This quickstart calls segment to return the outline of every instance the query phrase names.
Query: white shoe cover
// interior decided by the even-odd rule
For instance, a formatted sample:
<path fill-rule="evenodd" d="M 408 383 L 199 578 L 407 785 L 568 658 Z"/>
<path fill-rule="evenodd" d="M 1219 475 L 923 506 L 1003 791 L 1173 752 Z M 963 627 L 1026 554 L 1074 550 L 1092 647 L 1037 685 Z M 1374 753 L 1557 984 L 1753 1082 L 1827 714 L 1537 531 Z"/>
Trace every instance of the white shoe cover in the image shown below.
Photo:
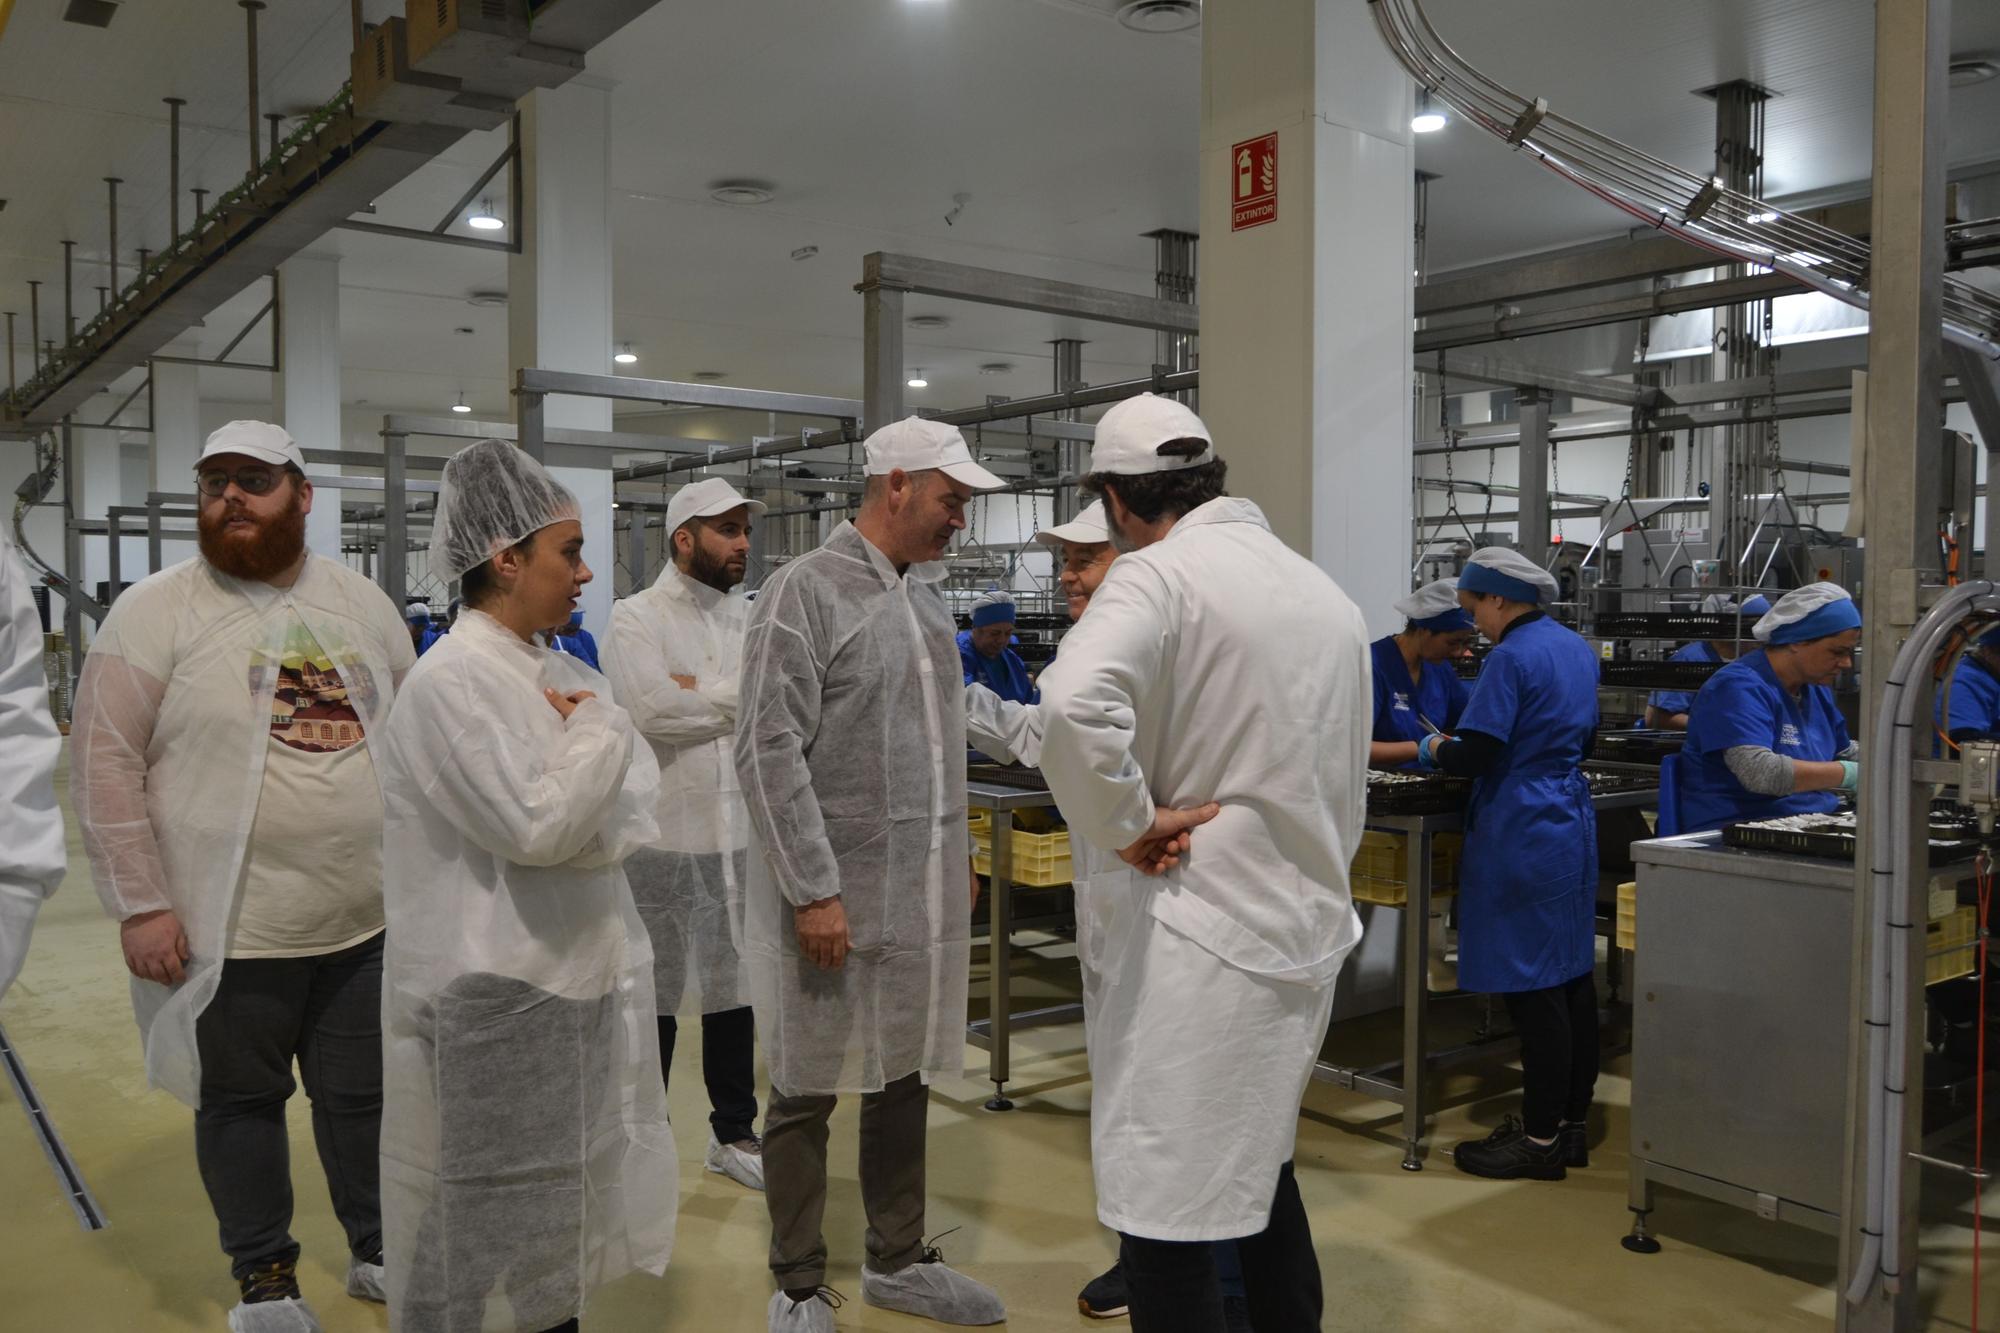
<path fill-rule="evenodd" d="M 705 1160 L 706 1171 L 723 1175 L 752 1190 L 761 1191 L 765 1190 L 764 1167 L 761 1152 L 750 1152 L 731 1144 L 722 1144 L 711 1134 Z"/>
<path fill-rule="evenodd" d="M 351 1260 L 347 1281 L 347 1293 L 354 1298 L 380 1303 L 386 1303 L 386 1273 L 383 1265 Z"/>
<path fill-rule="evenodd" d="M 802 1302 L 794 1302 L 782 1289 L 774 1293 L 767 1312 L 768 1333 L 836 1333 L 832 1305 L 818 1297 Z"/>
<path fill-rule="evenodd" d="M 228 1314 L 229 1333 L 322 1333 L 321 1325 L 308 1305 L 301 1298 L 253 1303 L 240 1303 Z"/>

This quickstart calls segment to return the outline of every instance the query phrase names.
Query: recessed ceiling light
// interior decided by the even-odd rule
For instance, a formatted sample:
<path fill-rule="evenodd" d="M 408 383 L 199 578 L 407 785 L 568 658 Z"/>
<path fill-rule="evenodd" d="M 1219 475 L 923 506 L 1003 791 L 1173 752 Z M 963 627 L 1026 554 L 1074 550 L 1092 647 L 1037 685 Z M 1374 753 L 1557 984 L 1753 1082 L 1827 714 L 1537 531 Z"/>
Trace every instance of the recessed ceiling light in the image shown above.
<path fill-rule="evenodd" d="M 795 262 L 807 260 L 819 254 L 819 249 L 817 245 L 808 244 L 797 248 L 790 252 L 790 258 Z"/>
<path fill-rule="evenodd" d="M 705 382 L 716 382 L 728 378 L 728 372 L 713 370 L 702 370 L 694 372 L 694 380 Z"/>
<path fill-rule="evenodd" d="M 980 365 L 979 373 L 986 376 L 999 376 L 1013 373 L 1015 367 L 1013 363 L 1005 362 L 991 362 Z"/>
<path fill-rule="evenodd" d="M 921 314 L 909 317 L 906 321 L 907 327 L 931 330 L 942 329 L 950 326 L 951 320 L 947 316 L 932 314 Z"/>
<path fill-rule="evenodd" d="M 1951 87 L 1963 87 L 1987 81 L 2000 74 L 2000 64 L 1987 57 L 1958 57 L 1951 60 L 1949 67 L 1949 82 Z"/>
<path fill-rule="evenodd" d="M 1168 34 L 1186 31 L 1200 25 L 1201 15 L 1199 0 L 1124 0 L 1118 11 L 1118 21 L 1124 26 L 1135 31 L 1151 34 Z"/>
<path fill-rule="evenodd" d="M 632 349 L 631 343 L 627 342 L 622 347 L 613 357 L 614 362 L 625 365 L 635 364 L 639 359 Z"/>
<path fill-rule="evenodd" d="M 1411 130 L 1416 133 L 1433 133 L 1444 129 L 1448 123 L 1448 118 L 1441 106 L 1433 103 L 1429 89 L 1420 90 L 1416 111 L 1411 122 Z"/>
<path fill-rule="evenodd" d="M 508 295 L 505 291 L 485 290 L 478 290 L 470 293 L 467 299 L 469 304 L 479 307 L 505 307 L 508 302 Z"/>
<path fill-rule="evenodd" d="M 479 207 L 467 220 L 469 226 L 476 230 L 492 231 L 503 230 L 506 224 L 493 210 L 490 199 L 482 201 Z"/>
<path fill-rule="evenodd" d="M 710 197 L 717 202 L 734 206 L 752 206 L 767 203 L 774 197 L 774 188 L 767 183 L 749 180 L 726 180 L 717 182 L 710 187 Z"/>

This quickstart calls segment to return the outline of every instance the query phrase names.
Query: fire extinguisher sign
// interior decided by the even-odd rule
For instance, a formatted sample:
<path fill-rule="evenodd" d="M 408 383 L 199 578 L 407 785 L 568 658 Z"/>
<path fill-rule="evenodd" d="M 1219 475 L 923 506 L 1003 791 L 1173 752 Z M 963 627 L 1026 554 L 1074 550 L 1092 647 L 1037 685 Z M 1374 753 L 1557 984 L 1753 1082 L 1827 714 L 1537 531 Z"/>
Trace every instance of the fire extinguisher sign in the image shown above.
<path fill-rule="evenodd" d="M 1275 132 L 1235 144 L 1231 150 L 1232 168 L 1230 172 L 1232 209 L 1232 231 L 1238 231 L 1276 221 L 1277 213 L 1277 158 L 1278 136 Z"/>

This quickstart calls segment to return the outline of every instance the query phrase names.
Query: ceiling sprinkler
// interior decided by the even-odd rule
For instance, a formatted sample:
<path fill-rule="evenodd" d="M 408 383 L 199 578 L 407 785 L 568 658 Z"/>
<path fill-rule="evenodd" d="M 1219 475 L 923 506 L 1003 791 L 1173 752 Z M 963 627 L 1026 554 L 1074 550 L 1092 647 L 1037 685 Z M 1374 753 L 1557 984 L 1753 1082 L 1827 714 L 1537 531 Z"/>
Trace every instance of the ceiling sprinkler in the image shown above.
<path fill-rule="evenodd" d="M 956 220 L 961 216 L 970 200 L 971 196 L 966 193 L 957 193 L 952 196 L 953 206 L 944 216 L 944 221 L 947 226 L 955 225 Z"/>

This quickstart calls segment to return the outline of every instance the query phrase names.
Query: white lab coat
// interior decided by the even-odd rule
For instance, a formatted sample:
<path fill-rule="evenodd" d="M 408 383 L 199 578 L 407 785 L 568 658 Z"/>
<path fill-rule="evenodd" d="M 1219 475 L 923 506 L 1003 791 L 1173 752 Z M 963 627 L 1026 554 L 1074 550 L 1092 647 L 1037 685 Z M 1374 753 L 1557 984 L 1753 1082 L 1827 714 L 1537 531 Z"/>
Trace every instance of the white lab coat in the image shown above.
<path fill-rule="evenodd" d="M 576 1315 L 589 1291 L 635 1268 L 661 1273 L 672 1250 L 678 1166 L 657 1056 L 650 949 L 619 862 L 657 834 L 658 766 L 600 676 L 580 661 L 522 641 L 492 618 L 468 608 L 407 679 L 378 762 L 386 795 L 382 1202 L 392 1326 L 400 1330 L 548 1327 Z M 565 721 L 543 697 L 542 689 L 596 692 Z"/>
<path fill-rule="evenodd" d="M 66 869 L 65 831 L 54 789 L 54 775 L 60 754 L 60 736 L 50 714 L 41 622 L 31 595 L 28 576 L 5 525 L 0 522 L 0 1000 L 21 970 L 40 906 L 59 887 Z"/>
<path fill-rule="evenodd" d="M 660 836 L 626 863 L 635 902 L 654 945 L 655 999 L 663 1013 L 703 1014 L 738 1008 L 749 1002 L 749 989 L 731 927 L 727 903 L 736 895 L 747 842 L 747 822 L 733 757 L 743 640 L 751 604 L 696 581 L 670 564 L 652 586 L 615 604 L 602 660 L 607 678 L 658 762 L 661 778 L 656 818 Z M 686 690 L 671 677 L 692 676 L 697 687 Z"/>
<path fill-rule="evenodd" d="M 281 658 L 294 613 L 335 664 L 372 748 L 383 738 L 398 676 L 415 656 L 399 612 L 377 586 L 339 563 L 314 555 L 290 589 L 233 579 L 197 556 L 153 575 L 123 592 L 100 627 L 82 671 L 72 725 L 72 798 L 100 897 L 115 920 L 168 908 L 176 914 L 190 946 L 186 981 L 174 988 L 134 977 L 129 980 L 150 1082 L 196 1107 L 201 1075 L 195 1024 L 217 989 L 262 782 Z"/>
<path fill-rule="evenodd" d="M 773 1088 L 789 1096 L 875 1091 L 915 1071 L 927 1082 L 962 1071 L 970 941 L 969 869 L 965 801 L 963 690 L 951 616 L 936 586 L 945 573 L 942 564 L 913 565 L 904 576 L 848 522 L 819 548 L 788 564 L 759 591 L 746 639 L 736 760 L 751 822 L 752 846 L 742 906 L 744 951 Z M 793 909 L 839 893 L 854 949 L 839 970 L 822 970 L 799 952 Z"/>
<path fill-rule="evenodd" d="M 1107 852 L 1132 844 L 1150 828 L 1155 805 L 1185 808 L 1216 800 L 1222 812 L 1197 830 L 1181 866 L 1158 880 L 1129 874 L 1090 894 L 1092 929 L 1101 933 L 1085 998 L 1093 1081 L 1093 1154 L 1102 1220 L 1124 1232 L 1163 1239 L 1202 1240 L 1251 1234 L 1265 1225 L 1279 1167 L 1291 1156 L 1299 1101 L 1323 1036 L 1338 970 L 1361 932 L 1348 890 L 1348 865 L 1362 833 L 1372 698 L 1365 627 L 1354 605 L 1326 575 L 1277 540 L 1254 503 L 1224 497 L 1186 514 L 1162 541 L 1117 560 L 1041 682 L 1042 769 L 1073 834 Z"/>

